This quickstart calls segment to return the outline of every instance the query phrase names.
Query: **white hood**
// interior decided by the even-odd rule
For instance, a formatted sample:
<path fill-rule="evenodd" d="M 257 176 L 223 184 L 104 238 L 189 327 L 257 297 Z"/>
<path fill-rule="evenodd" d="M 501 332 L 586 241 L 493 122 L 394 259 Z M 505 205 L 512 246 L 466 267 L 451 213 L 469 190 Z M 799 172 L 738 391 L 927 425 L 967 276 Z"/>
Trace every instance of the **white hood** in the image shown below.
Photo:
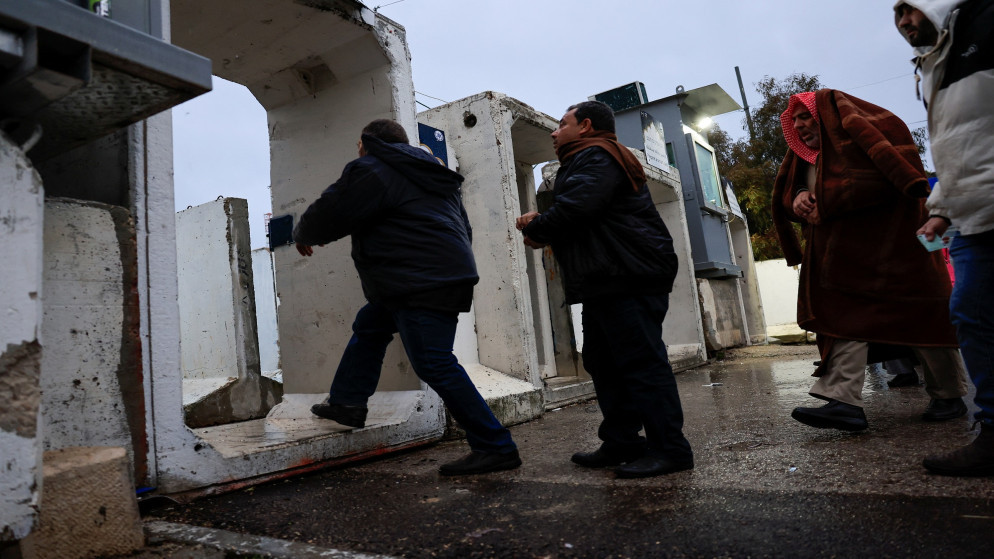
<path fill-rule="evenodd" d="M 951 12 L 960 4 L 965 0 L 896 0 L 894 7 L 895 11 L 901 4 L 906 4 L 921 11 L 935 27 L 937 31 L 941 32 L 946 26 Z M 916 56 L 923 56 L 934 48 L 931 46 L 914 48 Z"/>

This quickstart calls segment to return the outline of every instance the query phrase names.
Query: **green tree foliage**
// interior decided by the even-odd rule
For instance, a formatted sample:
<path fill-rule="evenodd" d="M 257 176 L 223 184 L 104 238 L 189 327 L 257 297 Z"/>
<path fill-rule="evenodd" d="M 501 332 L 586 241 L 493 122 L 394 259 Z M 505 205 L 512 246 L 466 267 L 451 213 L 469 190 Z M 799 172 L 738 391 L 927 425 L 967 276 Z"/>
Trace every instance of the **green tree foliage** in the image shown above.
<path fill-rule="evenodd" d="M 927 161 L 925 157 L 926 151 L 926 147 L 929 141 L 928 129 L 925 125 L 911 130 L 912 136 L 916 145 L 924 167 L 928 176 L 935 176 L 935 172 L 929 169 Z"/>
<path fill-rule="evenodd" d="M 733 140 L 725 131 L 716 126 L 708 135 L 709 142 L 715 150 L 720 173 L 734 184 L 736 195 L 746 216 L 751 236 L 754 256 L 757 261 L 783 257 L 773 226 L 771 211 L 771 195 L 775 176 L 788 148 L 781 129 L 780 115 L 786 108 L 790 96 L 797 93 L 817 90 L 823 87 L 816 77 L 797 72 L 780 81 L 767 76 L 755 85 L 762 101 L 752 110 L 754 137 L 750 139 Z"/>

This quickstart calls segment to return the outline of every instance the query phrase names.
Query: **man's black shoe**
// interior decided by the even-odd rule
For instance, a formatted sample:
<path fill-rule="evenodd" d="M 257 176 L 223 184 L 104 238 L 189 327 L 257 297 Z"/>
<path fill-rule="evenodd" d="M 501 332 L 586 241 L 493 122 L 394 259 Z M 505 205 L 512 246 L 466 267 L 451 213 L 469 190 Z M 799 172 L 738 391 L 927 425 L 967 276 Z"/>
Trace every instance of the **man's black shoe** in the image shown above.
<path fill-rule="evenodd" d="M 865 429 L 869 426 L 862 408 L 835 400 L 831 400 L 822 407 L 810 408 L 797 407 L 793 410 L 791 417 L 800 422 L 816 428 L 832 428 L 847 431 L 860 431 Z"/>
<path fill-rule="evenodd" d="M 994 425 L 981 422 L 981 431 L 972 443 L 953 451 L 926 457 L 922 463 L 931 473 L 950 476 L 994 476 Z"/>
<path fill-rule="evenodd" d="M 310 408 L 313 414 L 323 418 L 332 420 L 349 427 L 360 428 L 364 427 L 368 409 L 363 406 L 355 406 L 339 404 L 326 403 L 315 404 Z"/>
<path fill-rule="evenodd" d="M 489 453 L 474 451 L 462 459 L 444 464 L 439 468 L 439 474 L 447 476 L 479 474 L 512 469 L 519 467 L 522 463 L 518 451 L 514 450 L 509 453 Z"/>
<path fill-rule="evenodd" d="M 959 418 L 965 416 L 968 411 L 967 407 L 961 398 L 938 399 L 933 398 L 921 418 L 926 421 L 944 421 Z"/>
<path fill-rule="evenodd" d="M 614 470 L 618 478 L 639 478 L 650 477 L 668 474 L 691 469 L 694 467 L 693 461 L 685 462 L 675 462 L 664 458 L 648 456 L 645 456 L 636 460 L 623 465 L 619 466 Z"/>
<path fill-rule="evenodd" d="M 599 448 L 592 452 L 579 452 L 572 455 L 571 461 L 581 466 L 589 468 L 599 468 L 615 466 L 641 458 L 644 453 L 640 452 L 637 454 L 612 454 L 604 452 L 602 448 Z"/>
<path fill-rule="evenodd" d="M 894 388 L 916 386 L 920 386 L 920 381 L 916 372 L 909 372 L 907 373 L 900 373 L 896 375 L 887 382 L 888 388 Z"/>

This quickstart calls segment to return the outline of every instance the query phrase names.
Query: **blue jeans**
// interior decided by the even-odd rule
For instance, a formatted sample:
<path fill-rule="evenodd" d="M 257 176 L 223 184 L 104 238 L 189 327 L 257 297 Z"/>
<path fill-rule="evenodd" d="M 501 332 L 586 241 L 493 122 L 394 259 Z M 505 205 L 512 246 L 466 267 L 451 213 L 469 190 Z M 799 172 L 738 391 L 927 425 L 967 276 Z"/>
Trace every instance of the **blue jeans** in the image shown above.
<path fill-rule="evenodd" d="M 975 419 L 994 425 L 994 230 L 979 234 L 953 237 L 950 250 L 955 276 L 955 282 L 950 302 L 951 319 L 956 328 L 962 354 L 968 372 L 976 388 L 975 402 L 979 409 Z"/>
<path fill-rule="evenodd" d="M 399 333 L 408 357 L 416 374 L 440 396 L 452 416 L 466 432 L 469 445 L 476 452 L 507 453 L 517 449 L 508 430 L 500 424 L 454 355 L 453 349 L 458 313 L 433 311 L 424 309 L 391 309 L 375 303 L 368 303 L 357 313 L 353 326 L 353 335 L 346 348 L 330 388 L 329 403 L 366 407 L 367 400 L 376 390 L 386 349 L 395 333 Z"/>
<path fill-rule="evenodd" d="M 605 297 L 584 302 L 582 319 L 584 338 L 582 355 L 584 367 L 592 377 L 603 419 L 598 431 L 603 450 L 608 453 L 629 455 L 643 452 L 647 455 L 682 462 L 694 460 L 690 445 L 682 433 L 683 415 L 676 382 L 662 337 L 662 323 L 668 309 L 669 295 L 657 295 Z M 645 439 L 638 434 L 644 427 Z"/>

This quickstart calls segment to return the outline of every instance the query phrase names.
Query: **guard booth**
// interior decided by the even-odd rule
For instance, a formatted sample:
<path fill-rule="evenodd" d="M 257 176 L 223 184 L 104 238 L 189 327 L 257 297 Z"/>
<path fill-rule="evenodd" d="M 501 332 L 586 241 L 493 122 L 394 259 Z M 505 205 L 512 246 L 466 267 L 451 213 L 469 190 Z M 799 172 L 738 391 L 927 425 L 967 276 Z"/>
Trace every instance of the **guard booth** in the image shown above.
<path fill-rule="evenodd" d="M 649 102 L 642 82 L 635 82 L 590 97 L 606 103 L 615 110 L 618 139 L 626 146 L 645 151 L 647 158 L 654 157 L 658 166 L 668 165 L 679 169 L 695 276 L 698 280 L 706 332 L 712 332 L 708 337 L 708 350 L 715 351 L 723 348 L 765 342 L 766 338 L 748 228 L 729 184 L 719 174 L 714 150 L 704 133 L 712 117 L 742 109 L 717 83 L 687 91 L 680 85 L 674 95 Z"/>

